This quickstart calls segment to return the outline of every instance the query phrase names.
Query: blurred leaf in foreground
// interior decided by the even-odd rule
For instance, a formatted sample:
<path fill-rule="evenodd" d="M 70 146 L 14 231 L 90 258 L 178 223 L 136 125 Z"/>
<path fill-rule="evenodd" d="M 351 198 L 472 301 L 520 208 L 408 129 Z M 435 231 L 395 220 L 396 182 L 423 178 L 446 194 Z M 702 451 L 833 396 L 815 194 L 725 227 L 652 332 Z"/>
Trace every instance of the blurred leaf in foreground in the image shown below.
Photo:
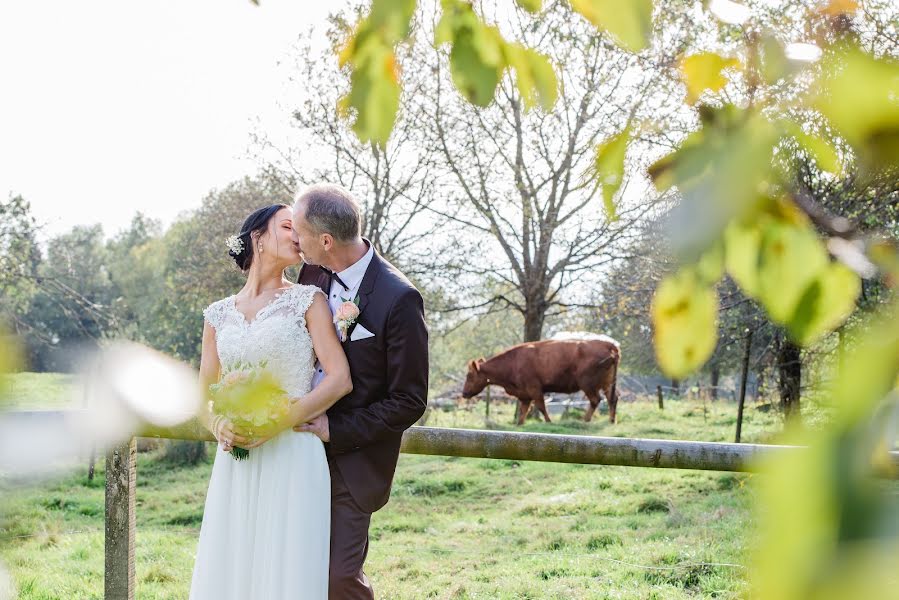
<path fill-rule="evenodd" d="M 795 436 L 786 442 L 808 445 L 810 451 L 786 455 L 763 466 L 764 476 L 759 478 L 762 492 L 758 502 L 763 529 L 763 541 L 757 552 L 753 597 L 775 600 L 866 598 L 896 598 L 899 593 L 899 500 L 894 485 L 875 478 L 873 472 L 876 467 L 895 469 L 886 452 L 895 444 L 895 431 L 890 434 L 888 424 L 898 416 L 895 387 L 899 370 L 899 304 L 894 303 L 874 319 L 863 321 L 843 338 L 858 340 L 843 353 L 827 391 L 828 402 L 835 408 L 834 420 L 825 428 Z"/>
<path fill-rule="evenodd" d="M 624 173 L 626 148 L 630 137 L 630 126 L 628 125 L 624 130 L 610 139 L 598 146 L 595 164 L 595 173 L 599 180 L 607 217 L 611 222 L 618 218 L 614 197 L 622 185 Z"/>
<path fill-rule="evenodd" d="M 772 171 L 771 160 L 778 133 L 771 123 L 760 114 L 729 106 L 714 108 L 703 106 L 699 108 L 703 128 L 690 135 L 679 148 L 650 166 L 649 173 L 658 188 L 662 190 L 675 186 L 682 192 L 683 200 L 671 213 L 669 229 L 674 249 L 685 261 L 693 261 L 721 236 L 724 229 L 731 220 L 745 215 L 754 209 Z"/>
<path fill-rule="evenodd" d="M 341 52 L 339 58 L 340 66 L 351 65 L 350 92 L 340 100 L 339 107 L 341 113 L 347 117 L 354 110 L 353 129 L 362 141 L 371 141 L 382 145 L 386 144 L 394 125 L 399 105 L 401 91 L 399 70 L 393 47 L 407 37 L 415 7 L 415 0 L 374 0 L 368 16 L 361 21 Z"/>
<path fill-rule="evenodd" d="M 9 402 L 9 382 L 8 374 L 18 372 L 23 368 L 24 364 L 23 354 L 20 342 L 17 337 L 9 333 L 0 325 L 0 408 L 4 408 Z"/>
<path fill-rule="evenodd" d="M 666 277 L 656 290 L 651 309 L 653 320 L 655 345 L 658 363 L 666 374 L 673 378 L 682 378 L 704 363 L 714 350 L 717 339 L 717 316 L 718 308 L 717 295 L 713 284 L 703 279 L 698 270 L 692 267 L 684 267 L 673 275 Z"/>
<path fill-rule="evenodd" d="M 506 44 L 504 49 L 509 65 L 515 70 L 517 86 L 527 110 L 539 104 L 545 112 L 551 110 L 556 102 L 558 91 L 558 83 L 552 64 L 546 56 L 519 44 Z"/>
<path fill-rule="evenodd" d="M 571 4 L 575 11 L 579 12 L 589 21 L 598 28 L 608 33 L 619 46 L 632 52 L 637 52 L 649 46 L 652 26 L 652 0 L 572 0 Z"/>
<path fill-rule="evenodd" d="M 877 58 L 858 49 L 853 48 L 832 54 L 822 65 L 824 76 L 820 82 L 814 107 L 827 117 L 840 134 L 850 143 L 865 167 L 878 170 L 899 165 L 899 61 L 888 58 Z"/>

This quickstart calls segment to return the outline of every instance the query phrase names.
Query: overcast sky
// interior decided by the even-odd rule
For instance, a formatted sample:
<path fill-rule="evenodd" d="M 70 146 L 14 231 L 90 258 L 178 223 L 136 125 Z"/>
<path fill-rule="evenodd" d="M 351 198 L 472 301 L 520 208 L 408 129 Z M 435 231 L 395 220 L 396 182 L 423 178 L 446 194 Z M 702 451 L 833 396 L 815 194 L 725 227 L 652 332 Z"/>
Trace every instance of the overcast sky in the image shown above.
<path fill-rule="evenodd" d="M 0 195 L 21 194 L 31 202 L 34 214 L 50 234 L 61 233 L 76 224 L 102 223 L 108 236 L 127 226 L 137 209 L 168 224 L 182 211 L 197 207 L 207 191 L 257 170 L 258 164 L 246 156 L 252 131 L 259 129 L 275 135 L 287 129 L 285 103 L 289 104 L 286 62 L 297 36 L 314 25 L 323 44 L 325 17 L 344 2 L 264 0 L 258 8 L 246 0 L 159 0 L 143 2 L 15 0 L 0 4 Z"/>

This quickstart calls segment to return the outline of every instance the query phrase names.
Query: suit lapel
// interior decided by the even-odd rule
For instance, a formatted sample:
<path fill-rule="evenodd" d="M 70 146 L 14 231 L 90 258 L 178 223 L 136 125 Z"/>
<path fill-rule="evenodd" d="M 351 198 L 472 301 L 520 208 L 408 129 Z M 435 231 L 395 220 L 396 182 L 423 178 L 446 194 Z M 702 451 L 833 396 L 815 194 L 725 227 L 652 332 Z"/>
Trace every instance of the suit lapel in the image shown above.
<path fill-rule="evenodd" d="M 314 285 L 318 287 L 324 292 L 327 298 L 330 291 L 331 280 L 328 274 L 319 267 L 315 265 L 310 265 L 305 263 L 301 266 L 298 278 L 297 283 L 309 285 Z"/>
<path fill-rule="evenodd" d="M 349 342 L 352 333 L 369 303 L 371 294 L 373 293 L 377 279 L 382 267 L 382 260 L 376 250 L 375 252 L 360 284 L 358 293 L 359 297 L 358 308 L 359 306 L 359 316 L 348 329 L 345 343 Z"/>

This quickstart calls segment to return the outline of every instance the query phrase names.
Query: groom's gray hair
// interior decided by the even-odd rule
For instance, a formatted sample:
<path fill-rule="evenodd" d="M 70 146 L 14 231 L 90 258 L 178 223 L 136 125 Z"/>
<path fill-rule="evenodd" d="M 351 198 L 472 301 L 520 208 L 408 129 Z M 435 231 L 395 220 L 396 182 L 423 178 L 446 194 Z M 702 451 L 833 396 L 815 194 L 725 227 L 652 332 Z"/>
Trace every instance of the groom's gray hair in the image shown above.
<path fill-rule="evenodd" d="M 336 184 L 314 184 L 300 191 L 297 195 L 295 201 L 295 206 L 302 202 L 305 206 L 304 216 L 311 226 L 320 233 L 328 233 L 339 242 L 347 243 L 358 239 L 361 235 L 361 210 L 359 204 L 348 190 Z"/>

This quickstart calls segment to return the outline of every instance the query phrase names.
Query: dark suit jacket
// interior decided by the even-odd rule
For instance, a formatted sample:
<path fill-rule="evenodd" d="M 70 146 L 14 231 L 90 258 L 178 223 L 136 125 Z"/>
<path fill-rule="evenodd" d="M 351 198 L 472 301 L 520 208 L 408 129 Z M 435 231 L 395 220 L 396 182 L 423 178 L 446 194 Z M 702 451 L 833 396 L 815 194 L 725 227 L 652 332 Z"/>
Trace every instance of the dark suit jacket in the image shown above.
<path fill-rule="evenodd" d="M 354 500 L 364 511 L 373 512 L 386 505 L 396 467 L 403 432 L 421 417 L 427 406 L 428 372 L 428 333 L 424 318 L 423 301 L 419 292 L 398 270 L 375 252 L 359 288 L 359 317 L 356 321 L 375 336 L 350 342 L 353 325 L 343 345 L 351 371 L 353 391 L 327 410 L 331 442 L 325 445 L 328 457 L 339 469 Z M 329 294 L 331 280 L 319 266 L 304 265 L 300 272 L 298 283 L 316 285 Z"/>

